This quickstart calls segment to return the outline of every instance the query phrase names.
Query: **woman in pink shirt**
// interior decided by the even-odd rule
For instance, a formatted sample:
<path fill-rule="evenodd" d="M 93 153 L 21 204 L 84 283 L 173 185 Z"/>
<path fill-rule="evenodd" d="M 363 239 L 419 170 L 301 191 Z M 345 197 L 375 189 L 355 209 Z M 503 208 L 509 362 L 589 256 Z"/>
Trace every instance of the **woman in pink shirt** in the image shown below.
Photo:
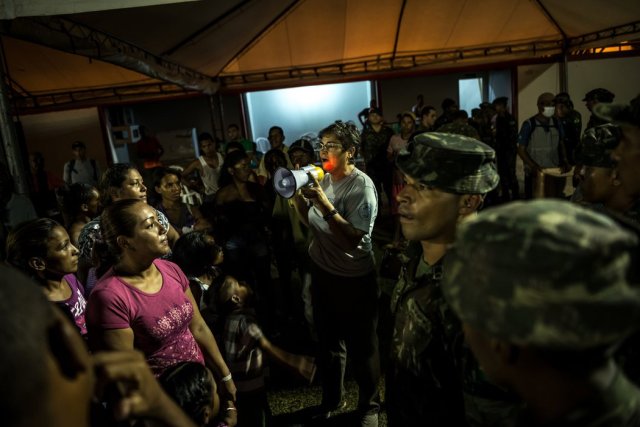
<path fill-rule="evenodd" d="M 78 264 L 78 250 L 71 242 L 68 234 L 64 227 L 55 221 L 47 218 L 42 218 L 22 223 L 15 227 L 8 236 L 6 245 L 7 253 L 7 262 L 12 266 L 28 275 L 41 285 L 48 300 L 57 304 L 75 323 L 83 337 L 87 334 L 85 319 L 86 301 L 84 297 L 84 290 L 74 274 L 77 270 Z"/>
<path fill-rule="evenodd" d="M 178 363 L 188 361 L 206 364 L 223 383 L 223 388 L 231 399 L 235 400 L 235 385 L 212 334 L 202 318 L 189 288 L 189 281 L 177 265 L 159 258 L 169 252 L 167 230 L 159 223 L 155 209 L 142 201 L 130 199 L 118 201 L 106 208 L 101 217 L 101 228 L 103 243 L 96 243 L 96 249 L 112 261 L 112 266 L 99 280 L 90 296 L 87 316 L 90 346 L 95 350 L 124 350 L 136 348 L 143 352 L 154 374 L 158 376 L 168 367 Z"/>

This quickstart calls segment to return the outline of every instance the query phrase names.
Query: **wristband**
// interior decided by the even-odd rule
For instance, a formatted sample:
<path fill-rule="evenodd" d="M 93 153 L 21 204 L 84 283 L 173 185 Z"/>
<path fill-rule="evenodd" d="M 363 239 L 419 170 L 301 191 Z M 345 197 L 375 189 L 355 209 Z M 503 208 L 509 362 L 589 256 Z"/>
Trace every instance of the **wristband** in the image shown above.
<path fill-rule="evenodd" d="M 323 220 L 328 221 L 337 214 L 339 213 L 335 208 L 334 209 L 330 211 L 330 212 L 323 216 Z"/>
<path fill-rule="evenodd" d="M 238 410 L 234 407 L 227 407 L 225 411 L 227 412 L 232 411 L 236 411 Z"/>
<path fill-rule="evenodd" d="M 222 377 L 221 381 L 223 382 L 227 382 L 232 380 L 232 374 L 230 373 L 226 376 Z"/>

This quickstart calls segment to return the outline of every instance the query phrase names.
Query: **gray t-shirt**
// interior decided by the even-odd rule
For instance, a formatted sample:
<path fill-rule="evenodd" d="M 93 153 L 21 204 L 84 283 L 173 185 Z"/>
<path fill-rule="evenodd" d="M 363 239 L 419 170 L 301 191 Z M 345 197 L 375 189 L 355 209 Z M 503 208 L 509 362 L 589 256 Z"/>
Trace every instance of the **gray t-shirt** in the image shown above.
<path fill-rule="evenodd" d="M 346 277 L 356 277 L 365 275 L 375 269 L 372 247 L 371 236 L 378 208 L 378 196 L 372 180 L 364 173 L 356 168 L 351 174 L 337 182 L 331 182 L 331 174 L 326 174 L 320 184 L 326 195 L 335 208 L 353 227 L 366 232 L 356 248 L 347 252 L 340 248 L 327 222 L 315 207 L 310 208 L 308 216 L 309 224 L 314 237 L 309 247 L 309 254 L 312 260 L 320 267 L 333 274 Z"/>

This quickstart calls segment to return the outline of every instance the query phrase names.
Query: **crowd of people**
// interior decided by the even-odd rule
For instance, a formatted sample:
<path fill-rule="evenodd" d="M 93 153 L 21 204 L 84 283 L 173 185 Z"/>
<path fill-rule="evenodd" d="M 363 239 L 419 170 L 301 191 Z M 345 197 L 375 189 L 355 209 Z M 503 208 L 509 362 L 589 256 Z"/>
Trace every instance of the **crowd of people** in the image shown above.
<path fill-rule="evenodd" d="M 183 169 L 162 165 L 158 149 L 149 171 L 119 162 L 101 172 L 78 140 L 54 196 L 62 216 L 56 220 L 44 203 L 27 222 L 4 222 L 4 282 L 0 289 L 0 373 L 5 382 L 0 393 L 3 420 L 14 426 L 49 425 L 106 426 L 134 420 L 168 426 L 273 426 L 268 398 L 267 359 L 308 383 L 318 381 L 322 388 L 321 403 L 304 413 L 307 425 L 329 425 L 345 405 L 345 373 L 349 365 L 359 390 L 353 425 L 377 426 L 384 407 L 388 426 L 640 426 L 640 176 L 640 95 L 628 105 L 613 104 L 614 94 L 597 88 L 583 98 L 592 114 L 583 133 L 582 120 L 567 93 L 542 93 L 537 100 L 538 113 L 518 127 L 505 96 L 483 103 L 468 116 L 451 98 L 443 100 L 441 116 L 419 96 L 411 111 L 399 114 L 398 132 L 393 132 L 375 101 L 358 115 L 363 128 L 338 120 L 319 131 L 317 140 L 301 139 L 286 146 L 283 128 L 274 125 L 269 131 L 270 150 L 263 155 L 231 124 L 225 145 L 206 132 L 198 137 L 199 156 Z M 396 284 L 387 299 L 381 299 L 374 231 L 384 214 L 392 218 L 392 246 L 400 251 Z M 310 173 L 289 200 L 276 191 L 279 168 L 297 169 L 316 163 L 324 174 Z M 274 339 L 297 323 L 304 324 L 316 345 L 302 352 L 281 348 Z M 38 193 L 54 186 L 43 170 L 43 158 L 32 156 Z M 14 195 L 11 179 L 0 174 L 4 206 Z M 516 171 L 517 155 L 524 161 L 523 192 Z M 378 328 L 379 318 L 389 319 L 387 328 Z M 384 377 L 384 400 L 378 388 Z"/>

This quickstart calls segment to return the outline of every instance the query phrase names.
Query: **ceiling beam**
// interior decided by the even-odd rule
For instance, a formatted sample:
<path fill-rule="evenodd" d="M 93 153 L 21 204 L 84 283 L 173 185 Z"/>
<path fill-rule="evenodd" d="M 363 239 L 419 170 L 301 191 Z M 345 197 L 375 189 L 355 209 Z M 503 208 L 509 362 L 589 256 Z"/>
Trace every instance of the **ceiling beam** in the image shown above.
<path fill-rule="evenodd" d="M 201 0 L 85 0 L 65 1 L 43 0 L 0 0 L 0 19 L 14 19 L 20 17 L 39 16 L 62 15 L 88 12 L 106 10 L 158 5 L 196 1 Z"/>
<path fill-rule="evenodd" d="M 161 54 L 164 56 L 169 56 L 201 35 L 210 29 L 220 24 L 240 11 L 253 0 L 243 0 L 204 26 L 191 34 Z"/>
<path fill-rule="evenodd" d="M 0 32 L 8 36 L 46 46 L 66 52 L 100 60 L 129 69 L 153 78 L 176 84 L 186 89 L 198 91 L 208 94 L 213 94 L 218 90 L 219 82 L 214 78 L 157 56 L 141 48 L 104 33 L 65 18 L 55 17 L 37 17 L 35 18 L 20 18 L 9 21 L 2 21 L 0 25 Z"/>
<path fill-rule="evenodd" d="M 545 16 L 551 23 L 559 32 L 562 36 L 563 40 L 567 40 L 568 38 L 567 34 L 557 21 L 551 14 L 548 10 L 544 5 L 541 0 L 536 0 L 535 2 L 541 10 Z"/>
<path fill-rule="evenodd" d="M 250 40 L 239 50 L 231 58 L 220 70 L 224 71 L 234 60 L 238 59 L 245 53 L 272 28 L 283 19 L 297 7 L 303 0 L 293 0 L 287 7 L 258 32 L 255 32 L 255 36 Z"/>
<path fill-rule="evenodd" d="M 399 16 L 398 18 L 395 36 L 392 56 L 394 59 L 397 53 L 397 50 L 401 28 L 404 12 L 406 6 L 407 0 L 403 0 L 402 3 Z"/>

